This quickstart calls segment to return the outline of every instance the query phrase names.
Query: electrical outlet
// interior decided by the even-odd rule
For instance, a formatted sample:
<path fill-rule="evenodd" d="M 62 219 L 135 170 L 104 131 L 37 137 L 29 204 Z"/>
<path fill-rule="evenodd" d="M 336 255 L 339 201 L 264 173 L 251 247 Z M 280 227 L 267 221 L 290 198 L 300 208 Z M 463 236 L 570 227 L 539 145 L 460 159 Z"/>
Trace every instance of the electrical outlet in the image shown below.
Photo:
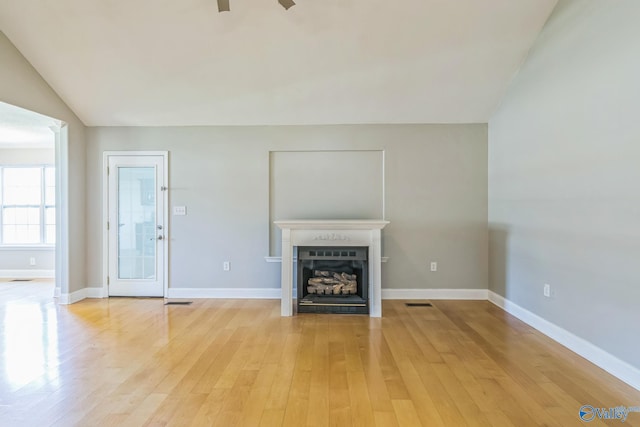
<path fill-rule="evenodd" d="M 437 271 L 437 262 L 433 262 L 433 260 L 430 264 L 430 271 L 435 272 Z"/>
<path fill-rule="evenodd" d="M 225 261 L 224 263 L 223 261 L 223 270 L 225 271 L 229 271 L 230 269 L 230 263 L 229 261 Z"/>
<path fill-rule="evenodd" d="M 35 266 L 36 264 L 36 258 L 34 257 L 30 257 L 29 262 L 30 266 Z"/>
<path fill-rule="evenodd" d="M 543 295 L 548 298 L 551 296 L 551 289 L 549 284 L 544 284 L 543 291 Z"/>

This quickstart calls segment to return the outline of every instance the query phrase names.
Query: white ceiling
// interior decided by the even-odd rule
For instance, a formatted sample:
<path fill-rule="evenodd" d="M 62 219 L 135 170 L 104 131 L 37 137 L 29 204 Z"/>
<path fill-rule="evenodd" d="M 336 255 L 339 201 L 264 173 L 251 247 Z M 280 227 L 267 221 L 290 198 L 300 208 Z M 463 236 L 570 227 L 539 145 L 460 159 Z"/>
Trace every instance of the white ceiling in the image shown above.
<path fill-rule="evenodd" d="M 53 148 L 55 143 L 55 135 L 50 127 L 59 127 L 60 122 L 49 117 L 24 109 L 4 103 L 0 102 L 0 148 Z"/>
<path fill-rule="evenodd" d="M 230 0 L 231 12 L 218 13 L 216 0 L 0 0 L 0 28 L 86 125 L 230 125 L 374 123 L 486 123 L 558 0 L 300 0 L 287 11 L 274 0 Z"/>

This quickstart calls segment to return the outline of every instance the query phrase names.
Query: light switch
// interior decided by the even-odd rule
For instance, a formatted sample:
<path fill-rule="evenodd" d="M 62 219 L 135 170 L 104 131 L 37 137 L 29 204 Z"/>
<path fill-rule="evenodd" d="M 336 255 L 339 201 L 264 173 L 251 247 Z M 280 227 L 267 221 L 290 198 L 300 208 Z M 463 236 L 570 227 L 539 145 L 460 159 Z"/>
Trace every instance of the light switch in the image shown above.
<path fill-rule="evenodd" d="M 174 206 L 173 209 L 173 215 L 182 215 L 180 216 L 186 215 L 186 206 Z"/>

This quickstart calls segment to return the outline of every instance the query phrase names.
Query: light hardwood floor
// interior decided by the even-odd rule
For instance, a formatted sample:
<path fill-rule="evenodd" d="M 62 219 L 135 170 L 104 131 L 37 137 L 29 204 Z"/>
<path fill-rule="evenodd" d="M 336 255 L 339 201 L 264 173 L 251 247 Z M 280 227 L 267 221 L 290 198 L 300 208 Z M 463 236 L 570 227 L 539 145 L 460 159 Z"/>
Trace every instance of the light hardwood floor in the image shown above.
<path fill-rule="evenodd" d="M 579 420 L 578 409 L 586 403 L 595 407 L 640 406 L 640 393 L 485 301 L 432 301 L 434 307 L 407 307 L 404 301 L 383 301 L 383 318 L 337 315 L 302 315 L 282 319 L 278 300 L 195 300 L 190 306 L 166 306 L 161 299 L 124 299 L 86 300 L 70 306 L 59 306 L 51 296 L 52 284 L 0 283 L 0 426 L 235 426 L 327 426 L 577 426 L 586 424 Z M 640 426 L 640 413 L 631 413 L 623 425 L 618 419 L 604 423 L 596 420 L 587 424 Z"/>

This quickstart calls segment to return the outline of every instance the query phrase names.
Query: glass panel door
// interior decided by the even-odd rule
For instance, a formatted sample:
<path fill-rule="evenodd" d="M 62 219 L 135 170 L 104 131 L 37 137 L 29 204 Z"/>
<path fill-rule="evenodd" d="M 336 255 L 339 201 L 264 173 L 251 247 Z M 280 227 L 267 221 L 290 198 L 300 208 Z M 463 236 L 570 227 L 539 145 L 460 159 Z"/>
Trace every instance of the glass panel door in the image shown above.
<path fill-rule="evenodd" d="M 164 271 L 165 235 L 164 222 L 165 208 L 163 188 L 165 180 L 164 157 L 157 155 L 116 155 L 108 157 L 108 251 L 109 267 L 108 278 L 109 296 L 164 296 Z"/>

